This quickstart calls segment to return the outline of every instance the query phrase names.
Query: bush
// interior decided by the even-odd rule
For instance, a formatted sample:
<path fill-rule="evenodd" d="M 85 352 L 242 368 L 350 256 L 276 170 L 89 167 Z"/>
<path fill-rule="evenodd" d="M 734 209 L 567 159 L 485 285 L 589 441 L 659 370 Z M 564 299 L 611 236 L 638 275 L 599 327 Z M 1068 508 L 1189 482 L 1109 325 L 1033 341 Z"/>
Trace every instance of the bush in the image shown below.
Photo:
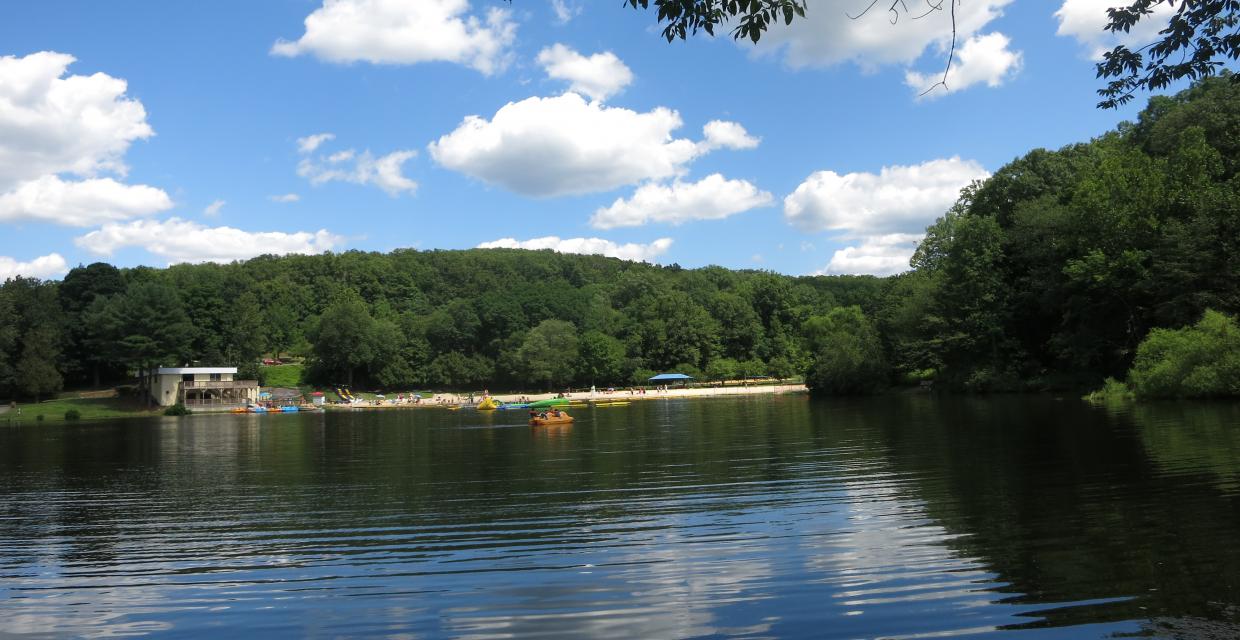
<path fill-rule="evenodd" d="M 1094 403 L 1105 403 L 1131 400 L 1133 396 L 1131 389 L 1124 383 L 1108 377 L 1104 380 L 1104 384 L 1102 388 L 1092 392 L 1084 397 L 1085 400 Z"/>
<path fill-rule="evenodd" d="M 1153 329 L 1139 345 L 1133 366 L 1129 372 L 1129 380 L 1138 398 L 1202 398 L 1240 395 L 1240 329 L 1233 318 L 1214 310 L 1207 310 L 1197 324 L 1177 330 L 1165 329 Z"/>
<path fill-rule="evenodd" d="M 70 409 L 65 412 L 64 417 L 65 421 L 71 421 L 80 420 L 81 416 L 80 412 L 76 409 Z"/>
<path fill-rule="evenodd" d="M 45 418 L 43 414 L 37 414 L 34 419 L 38 422 L 42 422 Z"/>
<path fill-rule="evenodd" d="M 182 404 L 178 403 L 167 408 L 164 412 L 164 416 L 182 416 L 189 415 L 191 412 Z"/>

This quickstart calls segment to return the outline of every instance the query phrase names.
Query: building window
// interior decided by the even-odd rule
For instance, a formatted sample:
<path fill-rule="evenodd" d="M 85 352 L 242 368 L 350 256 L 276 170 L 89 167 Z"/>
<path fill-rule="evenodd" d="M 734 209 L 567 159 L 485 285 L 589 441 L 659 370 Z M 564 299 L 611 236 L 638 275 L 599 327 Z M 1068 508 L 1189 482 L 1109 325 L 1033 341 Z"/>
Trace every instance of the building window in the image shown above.
<path fill-rule="evenodd" d="M 214 373 L 210 374 L 210 381 L 221 381 L 221 374 L 217 373 Z"/>
<path fill-rule="evenodd" d="M 182 381 L 185 382 L 193 382 L 194 378 L 193 374 L 183 374 L 182 377 Z"/>

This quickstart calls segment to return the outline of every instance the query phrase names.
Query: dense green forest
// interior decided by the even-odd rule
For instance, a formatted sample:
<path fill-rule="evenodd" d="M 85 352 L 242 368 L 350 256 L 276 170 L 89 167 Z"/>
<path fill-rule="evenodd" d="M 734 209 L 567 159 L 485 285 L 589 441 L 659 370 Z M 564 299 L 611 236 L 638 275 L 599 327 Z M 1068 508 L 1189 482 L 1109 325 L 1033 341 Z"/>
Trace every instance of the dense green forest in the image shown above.
<path fill-rule="evenodd" d="M 928 229 L 907 273 L 889 278 L 858 276 L 791 277 L 768 272 L 652 265 L 601 257 L 512 250 L 353 252 L 310 256 L 260 257 L 245 262 L 122 269 L 99 263 L 72 269 L 61 282 L 12 279 L 0 287 L 0 396 L 45 396 L 67 386 L 90 386 L 125 380 L 144 367 L 189 363 L 236 364 L 252 371 L 262 354 L 306 356 L 308 382 L 387 389 L 448 388 L 540 389 L 639 382 L 657 371 L 677 370 L 703 379 L 804 375 L 813 390 L 863 394 L 896 383 L 933 378 L 943 386 L 974 391 L 1096 387 L 1105 376 L 1124 377 L 1151 329 L 1192 326 L 1209 309 L 1234 315 L 1240 307 L 1240 86 L 1225 77 L 1203 81 L 1174 97 L 1154 97 L 1137 119 L 1086 143 L 1028 153 L 963 191 L 957 203 Z"/>

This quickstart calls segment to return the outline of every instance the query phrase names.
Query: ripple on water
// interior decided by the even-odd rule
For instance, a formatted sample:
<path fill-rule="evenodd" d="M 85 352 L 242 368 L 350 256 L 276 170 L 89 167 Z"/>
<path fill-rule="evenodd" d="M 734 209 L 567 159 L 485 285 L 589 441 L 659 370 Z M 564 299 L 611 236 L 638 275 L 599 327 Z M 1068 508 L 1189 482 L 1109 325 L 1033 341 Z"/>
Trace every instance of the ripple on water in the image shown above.
<path fill-rule="evenodd" d="M 575 426 L 549 434 L 498 415 L 483 425 L 466 415 L 427 411 L 287 417 L 266 421 L 224 416 L 167 422 L 121 422 L 72 427 L 0 429 L 0 634 L 92 635 L 214 635 L 227 627 L 267 635 L 398 635 L 468 637 L 940 637 L 1013 633 L 1051 637 L 1101 637 L 1120 632 L 1184 638 L 1185 630 L 1236 631 L 1239 520 L 1236 488 L 1240 450 L 1235 411 L 1112 413 L 1035 399 L 943 400 L 920 397 L 826 403 L 784 398 L 643 403 L 608 411 L 580 411 Z"/>

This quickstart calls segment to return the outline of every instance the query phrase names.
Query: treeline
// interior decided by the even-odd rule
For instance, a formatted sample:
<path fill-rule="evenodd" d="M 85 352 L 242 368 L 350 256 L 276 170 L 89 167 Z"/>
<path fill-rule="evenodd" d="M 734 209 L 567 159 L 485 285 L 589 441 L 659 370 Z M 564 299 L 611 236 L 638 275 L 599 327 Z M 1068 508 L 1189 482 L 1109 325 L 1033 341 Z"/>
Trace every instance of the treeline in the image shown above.
<path fill-rule="evenodd" d="M 479 387 L 525 389 L 633 383 L 661 371 L 676 370 L 701 378 L 770 375 L 781 377 L 800 375 L 811 360 L 803 331 L 808 320 L 841 305 L 867 304 L 879 298 L 883 280 L 870 277 L 797 278 L 756 271 L 732 271 L 718 267 L 690 270 L 591 256 L 497 249 L 456 251 L 398 250 L 388 254 L 349 252 L 335 255 L 266 257 L 230 264 L 177 265 L 164 269 L 120 269 L 101 263 L 75 268 L 60 282 L 14 279 L 0 287 L 0 395 L 44 396 L 64 386 L 95 385 L 126 380 L 143 368 L 191 363 L 240 365 L 256 376 L 254 364 L 263 354 L 306 356 L 308 382 L 388 389 Z"/>
<path fill-rule="evenodd" d="M 190 363 L 240 365 L 256 376 L 254 364 L 263 354 L 306 356 L 308 382 L 388 389 L 447 388 L 537 389 L 641 382 L 657 371 L 679 371 L 703 379 L 805 375 L 812 389 L 832 393 L 867 393 L 894 383 L 933 379 L 941 386 L 976 391 L 1095 387 L 1107 376 L 1123 377 L 1151 329 L 1191 326 L 1210 308 L 1229 315 L 1240 310 L 1240 86 L 1227 76 L 1200 83 L 1174 97 L 1155 97 L 1137 119 L 1086 143 L 1028 153 L 963 191 L 958 202 L 928 229 L 907 273 L 893 277 L 789 277 L 768 272 L 652 265 L 609 258 L 514 250 L 354 252 L 313 256 L 262 257 L 240 263 L 121 269 L 100 263 L 74 269 L 59 283 L 16 278 L 0 286 L 0 397 L 45 395 L 63 387 L 119 381 L 146 367 Z"/>
<path fill-rule="evenodd" d="M 1240 306 L 1240 83 L 1227 75 L 1199 83 L 1173 97 L 1153 97 L 1134 123 L 1127 123 L 1091 141 L 1052 151 L 1036 150 L 1002 167 L 991 178 L 964 190 L 955 206 L 929 228 L 913 259 L 914 271 L 893 278 L 876 318 L 893 366 L 902 371 L 935 370 L 940 381 L 975 391 L 1055 387 L 1096 387 L 1105 376 L 1123 377 L 1132 365 L 1139 345 L 1153 329 L 1182 327 L 1197 322 L 1208 308 L 1234 315 Z"/>

